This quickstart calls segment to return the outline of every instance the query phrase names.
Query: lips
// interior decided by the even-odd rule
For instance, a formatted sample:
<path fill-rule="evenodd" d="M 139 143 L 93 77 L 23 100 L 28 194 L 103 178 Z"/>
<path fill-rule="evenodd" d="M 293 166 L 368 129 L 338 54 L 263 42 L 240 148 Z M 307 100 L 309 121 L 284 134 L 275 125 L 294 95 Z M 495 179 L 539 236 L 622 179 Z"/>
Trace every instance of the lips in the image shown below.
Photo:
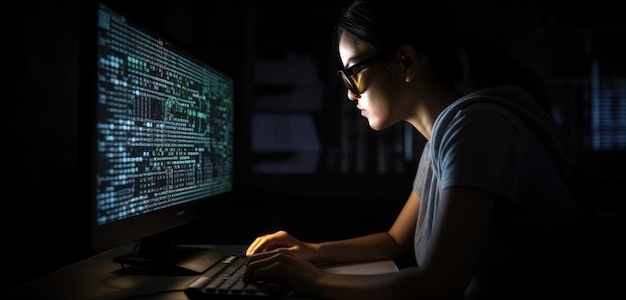
<path fill-rule="evenodd" d="M 361 116 L 366 116 L 367 114 L 367 110 L 366 110 L 358 104 L 357 103 L 356 108 L 360 110 Z"/>

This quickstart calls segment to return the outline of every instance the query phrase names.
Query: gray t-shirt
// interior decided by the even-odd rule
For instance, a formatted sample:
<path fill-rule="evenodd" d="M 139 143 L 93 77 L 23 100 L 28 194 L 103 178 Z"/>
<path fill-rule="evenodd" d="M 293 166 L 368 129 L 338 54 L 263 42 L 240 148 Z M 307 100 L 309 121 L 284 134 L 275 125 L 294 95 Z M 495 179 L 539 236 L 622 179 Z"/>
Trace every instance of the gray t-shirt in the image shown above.
<path fill-rule="evenodd" d="M 571 229 L 578 212 L 575 202 L 563 180 L 571 170 L 575 152 L 567 137 L 553 120 L 540 112 L 530 95 L 520 88 L 507 86 L 480 91 L 461 98 L 441 113 L 435 122 L 431 138 L 424 147 L 414 182 L 414 189 L 421 201 L 415 236 L 415 255 L 418 265 L 422 262 L 437 215 L 440 192 L 452 186 L 472 187 L 499 195 L 494 214 L 487 247 L 483 253 L 481 263 L 466 293 L 467 298 L 494 292 L 493 288 L 520 275 L 520 269 L 528 267 L 541 251 L 543 236 L 555 235 Z"/>

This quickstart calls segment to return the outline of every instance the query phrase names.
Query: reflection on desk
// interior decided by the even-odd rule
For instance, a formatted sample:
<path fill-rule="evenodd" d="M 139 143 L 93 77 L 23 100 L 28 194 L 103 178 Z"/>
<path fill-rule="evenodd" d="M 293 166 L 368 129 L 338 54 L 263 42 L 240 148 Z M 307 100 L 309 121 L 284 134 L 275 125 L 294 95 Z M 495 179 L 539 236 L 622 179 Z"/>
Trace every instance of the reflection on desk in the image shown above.
<path fill-rule="evenodd" d="M 380 261 L 362 262 L 357 263 L 353 263 L 333 264 L 325 266 L 320 266 L 320 268 L 332 273 L 343 274 L 347 274 L 370 275 L 397 272 L 399 271 L 396 265 L 393 260 L 384 260 Z"/>
<path fill-rule="evenodd" d="M 183 291 L 186 286 L 195 279 L 198 275 L 184 276 L 166 276 L 134 272 L 130 273 L 122 269 L 120 265 L 113 262 L 113 257 L 130 252 L 134 246 L 134 242 L 99 254 L 98 254 L 42 277 L 10 291 L 0 297 L 0 299 L 51 299 L 76 300 L 95 299 L 99 300 L 118 299 L 126 299 L 134 296 L 147 295 L 143 299 L 166 299 L 189 300 Z M 322 267 L 330 272 L 349 274 L 376 274 L 399 271 L 392 260 L 384 261 L 327 265 Z M 217 250 L 223 253 L 231 254 L 244 253 L 246 245 L 200 245 L 197 247 L 204 247 Z"/>

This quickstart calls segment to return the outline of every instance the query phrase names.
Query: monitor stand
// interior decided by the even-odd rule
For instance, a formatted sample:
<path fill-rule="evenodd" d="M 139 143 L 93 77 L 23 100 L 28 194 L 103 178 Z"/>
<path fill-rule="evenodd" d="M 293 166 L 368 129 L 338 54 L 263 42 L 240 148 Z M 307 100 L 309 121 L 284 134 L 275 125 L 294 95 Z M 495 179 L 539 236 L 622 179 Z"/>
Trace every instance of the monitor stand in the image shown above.
<path fill-rule="evenodd" d="M 177 235 L 174 229 L 166 232 L 151 236 L 138 241 L 138 246 L 132 252 L 114 257 L 113 261 L 121 264 L 124 269 L 130 266 L 142 267 L 153 273 L 159 273 L 169 275 L 192 275 L 201 274 L 214 264 L 224 258 L 224 254 L 215 250 L 201 247 L 181 246 L 177 244 Z"/>

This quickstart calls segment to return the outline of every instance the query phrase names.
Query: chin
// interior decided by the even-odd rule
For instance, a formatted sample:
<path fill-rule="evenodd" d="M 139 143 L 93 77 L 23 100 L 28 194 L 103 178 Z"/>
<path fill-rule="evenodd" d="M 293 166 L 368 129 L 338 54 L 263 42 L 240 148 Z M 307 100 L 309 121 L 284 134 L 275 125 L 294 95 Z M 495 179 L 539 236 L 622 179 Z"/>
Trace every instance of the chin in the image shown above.
<path fill-rule="evenodd" d="M 391 126 L 392 124 L 385 123 L 373 121 L 368 119 L 368 123 L 371 129 L 372 129 L 376 131 L 381 131 Z"/>
<path fill-rule="evenodd" d="M 383 128 L 384 130 L 384 127 L 380 127 L 378 123 L 374 122 L 370 122 L 372 121 L 368 122 L 369 125 L 371 129 L 378 131 L 382 130 Z"/>

